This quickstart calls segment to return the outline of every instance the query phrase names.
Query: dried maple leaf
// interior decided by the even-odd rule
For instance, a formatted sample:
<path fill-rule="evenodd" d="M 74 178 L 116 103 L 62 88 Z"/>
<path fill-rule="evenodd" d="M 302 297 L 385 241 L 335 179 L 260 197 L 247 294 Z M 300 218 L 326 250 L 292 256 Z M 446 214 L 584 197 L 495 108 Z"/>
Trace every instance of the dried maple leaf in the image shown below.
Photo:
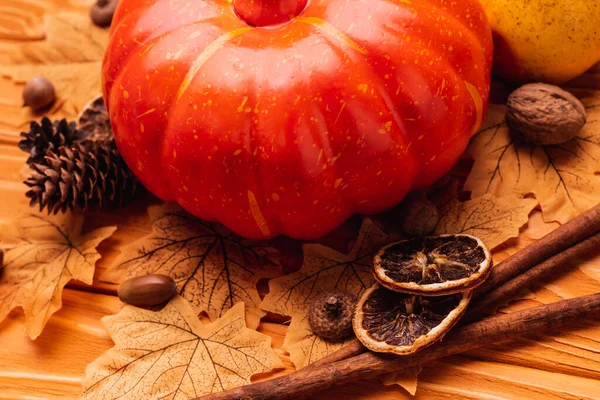
<path fill-rule="evenodd" d="M 324 291 L 336 288 L 348 291 L 359 297 L 363 290 L 373 284 L 373 257 L 375 252 L 385 245 L 393 241 L 394 237 L 386 234 L 374 225 L 371 220 L 365 218 L 358 237 L 347 255 L 319 244 L 303 244 L 304 262 L 300 270 L 291 274 L 271 280 L 269 284 L 270 290 L 260 306 L 265 310 L 284 315 L 291 316 L 291 323 L 284 342 L 284 349 L 288 351 L 297 369 L 321 358 L 342 347 L 344 343 L 335 343 L 324 341 L 311 332 L 308 322 L 308 311 L 315 296 Z"/>
<path fill-rule="evenodd" d="M 383 384 L 387 386 L 394 385 L 398 385 L 404 388 L 407 392 L 413 396 L 416 394 L 418 381 L 418 375 L 422 370 L 422 366 L 415 366 L 407 369 L 382 375 L 380 379 Z"/>
<path fill-rule="evenodd" d="M 443 212 L 434 234 L 469 234 L 480 238 L 491 250 L 509 239 L 519 235 L 519 229 L 528 222 L 528 216 L 538 203 L 535 199 L 523 199 L 512 195 L 498 198 L 488 194 L 465 202 L 455 200 L 448 204 Z"/>
<path fill-rule="evenodd" d="M 564 223 L 596 204 L 600 201 L 600 92 L 596 92 L 594 97 L 582 100 L 587 110 L 587 123 L 575 138 L 564 144 L 543 147 L 527 145 L 515 140 L 511 135 L 504 121 L 505 106 L 491 106 L 483 128 L 472 140 L 467 152 L 475 161 L 472 171 L 465 185 L 465 189 L 471 191 L 475 197 L 488 193 L 500 197 L 512 194 L 523 196 L 532 192 L 540 202 L 545 222 L 557 221 Z"/>
<path fill-rule="evenodd" d="M 259 278 L 277 276 L 280 271 L 278 264 L 279 253 L 265 242 L 254 241 L 243 239 L 229 231 L 221 225 L 204 221 L 196 218 L 174 205 L 149 206 L 148 212 L 153 224 L 153 233 L 128 247 L 124 251 L 100 278 L 115 283 L 131 277 L 153 273 L 159 273 L 169 275 L 176 281 L 181 295 L 187 299 L 198 313 L 206 312 L 212 320 L 220 317 L 238 302 L 245 302 L 247 309 L 247 318 L 248 326 L 256 328 L 261 317 L 266 314 L 257 307 L 261 301 L 256 288 Z"/>
<path fill-rule="evenodd" d="M 81 4 L 78 8 L 65 6 L 65 1 L 61 0 L 59 5 L 53 5 L 67 12 L 57 12 L 45 2 L 40 2 L 32 7 L 31 2 L 25 2 L 21 0 L 8 0 L 15 3 L 9 6 L 13 12 L 8 14 L 16 17 L 20 15 L 21 19 L 25 24 L 15 31 L 15 21 L 7 21 L 11 25 L 3 30 L 2 18 L 0 18 L 0 35 L 10 33 L 11 35 L 34 36 L 36 40 L 27 40 L 23 37 L 14 37 L 15 41 L 5 41 L 0 52 L 0 65 L 35 64 L 63 64 L 102 61 L 109 36 L 109 30 L 97 27 L 92 22 L 87 12 L 82 11 L 90 8 L 88 4 Z M 0 4 L 0 13 L 2 9 Z"/>
<path fill-rule="evenodd" d="M 185 298 L 177 296 L 158 312 L 127 306 L 116 315 L 102 318 L 103 324 L 116 344 L 87 367 L 82 399 L 106 400 L 122 398 L 146 400 L 155 399 L 189 399 L 250 383 L 250 379 L 253 375 L 270 371 L 283 365 L 271 348 L 271 337 L 245 327 L 244 304 L 239 303 L 224 314 L 220 319 L 208 324 L 202 324 Z"/>
<path fill-rule="evenodd" d="M 46 323 L 53 313 L 62 307 L 62 289 L 72 278 L 91 285 L 93 279 L 95 263 L 101 255 L 95 250 L 96 246 L 115 231 L 117 227 L 104 227 L 82 235 L 83 216 L 71 214 L 56 217 L 28 214 L 17 218 L 12 222 L 0 227 L 0 241 L 5 251 L 4 266 L 0 275 L 0 321 L 4 319 L 12 309 L 19 307 L 24 309 L 26 329 L 30 337 L 34 340 L 41 333 Z"/>
<path fill-rule="evenodd" d="M 0 77 L 6 77 L 11 80 L 0 80 L 0 92 L 4 91 L 14 93 L 9 98 L 11 102 L 1 106 L 3 118 L 0 122 L 0 129 L 5 128 L 13 132 L 17 138 L 20 130 L 27 130 L 30 121 L 39 119 L 39 114 L 34 113 L 29 107 L 23 108 L 21 94 L 22 88 L 29 79 L 37 75 L 44 76 L 54 83 L 57 98 L 50 110 L 45 111 L 46 115 L 53 119 L 65 118 L 74 120 L 85 104 L 93 97 L 101 92 L 101 63 L 97 62 L 84 63 L 40 65 L 32 64 L 4 66 L 0 65 Z"/>
<path fill-rule="evenodd" d="M 394 235 L 388 235 L 377 227 L 370 219 L 364 219 L 358 236 L 347 255 L 320 244 L 303 244 L 304 262 L 300 270 L 285 276 L 270 280 L 269 285 L 270 290 L 260 306 L 265 310 L 292 317 L 282 348 L 290 353 L 290 357 L 296 368 L 301 368 L 328 355 L 341 348 L 353 338 L 340 343 L 323 340 L 311 331 L 308 321 L 308 312 L 314 297 L 325 290 L 338 289 L 345 290 L 358 296 L 375 282 L 373 275 L 373 256 L 382 247 L 398 238 Z M 416 375 L 409 375 L 388 377 L 388 384 L 396 383 L 410 391 L 417 381 Z"/>

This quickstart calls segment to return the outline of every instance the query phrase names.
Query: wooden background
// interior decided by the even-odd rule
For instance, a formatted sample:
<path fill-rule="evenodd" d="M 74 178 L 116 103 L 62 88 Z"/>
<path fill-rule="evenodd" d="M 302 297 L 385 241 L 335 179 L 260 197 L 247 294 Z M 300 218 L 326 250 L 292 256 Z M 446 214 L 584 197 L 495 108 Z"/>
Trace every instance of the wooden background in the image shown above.
<path fill-rule="evenodd" d="M 0 222 L 27 208 L 22 173 L 26 156 L 16 147 L 19 132 L 26 129 L 29 120 L 41 118 L 20 106 L 23 83 L 33 74 L 45 74 L 56 83 L 59 99 L 48 112 L 55 117 L 75 118 L 80 108 L 99 89 L 99 66 L 109 32 L 89 24 L 88 11 L 92 0 L 0 0 Z M 420 399 L 600 399 L 600 322 L 582 321 L 577 326 L 545 336 L 533 331 L 530 337 L 486 348 L 426 365 L 420 375 L 416 397 Z M 35 342 L 29 339 L 24 329 L 22 312 L 16 309 L 0 325 L 0 399 L 18 399 L 75 398 L 79 392 L 86 365 L 113 345 L 100 323 L 101 317 L 118 312 L 122 305 L 115 295 L 117 286 L 96 281 L 91 287 L 74 283 L 64 290 L 63 308 L 51 318 L 42 335 Z M 582 261 L 581 266 L 533 291 L 502 311 L 508 311 L 600 291 L 600 252 Z M 116 234 L 101 244 L 99 249 L 103 256 L 97 265 L 96 277 L 117 256 L 121 247 L 150 232 L 150 225 L 145 213 L 145 205 L 156 201 L 149 198 L 116 213 L 87 216 L 86 229 L 107 225 L 119 225 Z M 388 399 L 411 398 L 398 386 L 386 387 L 377 382 L 360 382 L 330 390 L 316 397 L 324 399 Z M 496 263 L 555 227 L 543 223 L 537 211 L 518 239 L 512 240 L 493 252 Z M 287 327 L 269 321 L 261 323 L 259 330 L 272 336 L 275 349 L 286 365 L 285 373 L 293 369 L 286 353 L 280 349 Z M 570 83 L 571 87 L 600 89 L 600 68 L 596 68 Z M 505 89 L 496 84 L 497 98 L 502 99 Z"/>

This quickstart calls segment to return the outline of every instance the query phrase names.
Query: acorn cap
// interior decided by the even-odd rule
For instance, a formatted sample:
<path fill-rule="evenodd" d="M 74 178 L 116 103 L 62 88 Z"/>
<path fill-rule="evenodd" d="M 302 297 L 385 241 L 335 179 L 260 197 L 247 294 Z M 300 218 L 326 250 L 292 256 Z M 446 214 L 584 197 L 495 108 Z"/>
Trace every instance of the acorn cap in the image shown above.
<path fill-rule="evenodd" d="M 332 290 L 323 292 L 316 296 L 311 306 L 309 313 L 309 323 L 311 328 L 314 333 L 323 338 L 331 340 L 340 340 L 344 339 L 352 334 L 352 321 L 356 299 L 353 295 L 348 292 L 340 290 Z"/>

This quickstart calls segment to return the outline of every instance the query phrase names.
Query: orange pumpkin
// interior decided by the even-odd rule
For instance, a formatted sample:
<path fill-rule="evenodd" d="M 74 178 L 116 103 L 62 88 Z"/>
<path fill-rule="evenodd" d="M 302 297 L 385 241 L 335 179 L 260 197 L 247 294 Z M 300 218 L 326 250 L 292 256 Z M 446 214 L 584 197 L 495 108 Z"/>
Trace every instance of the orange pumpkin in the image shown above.
<path fill-rule="evenodd" d="M 251 238 L 268 238 L 282 233 L 297 238 L 313 238 L 326 234 L 354 213 L 371 214 L 386 210 L 401 201 L 408 191 L 431 184 L 450 169 L 464 150 L 472 133 L 478 129 L 487 105 L 492 54 L 491 33 L 483 11 L 476 0 L 232 0 L 121 0 L 113 21 L 111 36 L 103 67 L 104 92 L 119 149 L 130 167 L 148 189 L 164 200 L 176 202 L 200 218 L 219 221 L 238 234 Z"/>

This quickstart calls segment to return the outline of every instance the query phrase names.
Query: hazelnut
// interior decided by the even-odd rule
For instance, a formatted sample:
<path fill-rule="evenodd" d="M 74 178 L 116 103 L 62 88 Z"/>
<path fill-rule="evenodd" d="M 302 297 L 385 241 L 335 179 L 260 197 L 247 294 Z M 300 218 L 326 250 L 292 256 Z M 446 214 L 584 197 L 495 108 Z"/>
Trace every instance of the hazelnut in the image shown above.
<path fill-rule="evenodd" d="M 506 121 L 513 134 L 518 138 L 526 142 L 539 146 L 560 144 L 572 140 L 586 123 L 586 114 L 584 106 L 576 97 L 556 86 L 540 83 L 526 84 L 510 94 L 508 99 L 506 113 Z"/>
<path fill-rule="evenodd" d="M 324 339 L 337 340 L 341 340 L 351 335 L 353 331 L 352 322 L 356 300 L 354 296 L 346 291 L 338 290 L 332 290 L 323 292 L 316 296 L 311 306 L 309 313 L 309 323 L 313 332 Z"/>
<path fill-rule="evenodd" d="M 149 307 L 159 305 L 164 303 L 171 299 L 177 292 L 176 284 L 172 278 L 166 275 L 152 274 L 127 279 L 121 283 L 118 290 L 118 297 L 122 302 L 133 305 L 137 307 Z"/>
<path fill-rule="evenodd" d="M 56 97 L 54 85 L 47 79 L 41 76 L 35 76 L 28 81 L 25 86 L 22 94 L 24 106 L 28 106 L 35 110 L 43 109 L 53 103 Z"/>
<path fill-rule="evenodd" d="M 103 27 L 107 27 L 111 25 L 112 19 L 118 3 L 118 0 L 97 0 L 97 2 L 91 7 L 90 12 L 90 16 L 93 23 L 98 26 Z"/>
<path fill-rule="evenodd" d="M 400 222 L 400 228 L 406 235 L 414 237 L 426 236 L 432 233 L 435 229 L 439 221 L 439 213 L 436 205 L 426 198 L 423 193 L 413 193 L 406 198 L 401 204 L 402 208 Z"/>

